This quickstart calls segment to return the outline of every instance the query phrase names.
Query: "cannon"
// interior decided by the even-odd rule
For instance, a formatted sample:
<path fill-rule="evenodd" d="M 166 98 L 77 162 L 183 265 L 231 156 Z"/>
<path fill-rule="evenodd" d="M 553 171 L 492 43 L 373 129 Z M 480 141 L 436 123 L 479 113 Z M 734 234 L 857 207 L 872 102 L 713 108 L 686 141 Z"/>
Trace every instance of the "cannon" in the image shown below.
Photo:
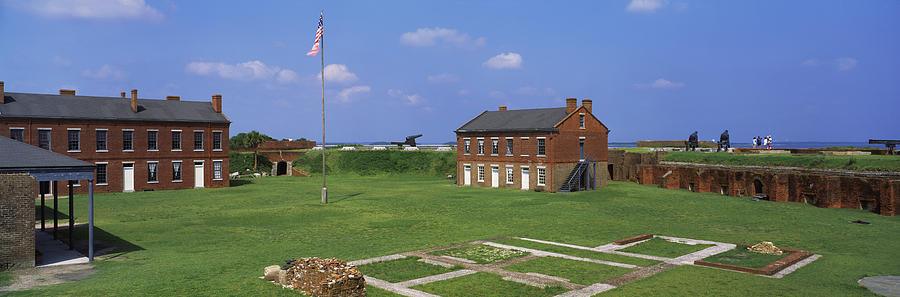
<path fill-rule="evenodd" d="M 720 141 L 719 139 L 717 151 L 728 151 L 728 148 L 730 148 L 730 139 L 729 135 L 728 130 L 725 130 L 720 136 Z"/>
<path fill-rule="evenodd" d="M 420 137 L 423 135 L 421 134 L 417 134 L 419 135 L 415 135 L 407 136 L 405 141 L 403 142 L 391 142 L 391 144 L 393 144 L 397 145 L 402 148 L 403 145 L 408 145 L 412 147 L 416 147 L 416 143 L 415 139 Z"/>
<path fill-rule="evenodd" d="M 895 153 L 895 149 L 896 145 L 900 144 L 900 140 L 881 140 L 869 139 L 868 142 L 870 144 L 883 144 L 887 147 L 889 152 L 887 153 L 890 155 L 894 155 Z"/>
<path fill-rule="evenodd" d="M 688 141 L 685 141 L 685 150 L 688 151 L 688 150 L 693 151 L 699 146 L 698 135 L 698 131 L 694 131 L 689 137 Z"/>

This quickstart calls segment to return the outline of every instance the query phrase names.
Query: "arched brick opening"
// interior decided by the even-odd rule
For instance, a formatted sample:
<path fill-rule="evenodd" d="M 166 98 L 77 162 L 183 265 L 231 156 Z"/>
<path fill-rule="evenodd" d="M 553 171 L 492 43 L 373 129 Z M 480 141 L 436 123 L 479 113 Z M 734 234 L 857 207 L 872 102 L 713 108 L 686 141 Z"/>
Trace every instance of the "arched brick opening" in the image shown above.
<path fill-rule="evenodd" d="M 278 176 L 285 175 L 287 174 L 287 162 L 283 160 L 278 162 L 277 163 L 276 175 Z"/>
<path fill-rule="evenodd" d="M 765 194 L 764 189 L 763 183 L 758 179 L 753 179 L 754 194 Z"/>

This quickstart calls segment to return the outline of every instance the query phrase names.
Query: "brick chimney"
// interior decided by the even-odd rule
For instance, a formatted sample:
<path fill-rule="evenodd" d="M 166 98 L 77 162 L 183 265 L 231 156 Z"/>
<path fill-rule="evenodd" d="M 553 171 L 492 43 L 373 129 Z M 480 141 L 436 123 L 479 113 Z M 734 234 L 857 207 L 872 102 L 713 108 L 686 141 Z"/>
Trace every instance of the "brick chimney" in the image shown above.
<path fill-rule="evenodd" d="M 566 101 L 566 110 L 567 114 L 575 111 L 577 107 L 577 99 L 575 98 L 567 98 Z"/>
<path fill-rule="evenodd" d="M 215 112 L 220 113 L 222 112 L 222 95 L 218 94 L 214 95 L 212 95 L 212 99 L 211 103 L 213 108 Z"/>
<path fill-rule="evenodd" d="M 137 92 L 138 94 L 138 90 L 134 89 L 132 90 L 131 91 L 131 107 L 133 111 L 134 112 L 138 112 L 138 106 L 137 101 L 138 97 Z"/>
<path fill-rule="evenodd" d="M 180 101 L 180 96 L 166 96 L 166 100 L 169 101 Z"/>
<path fill-rule="evenodd" d="M 60 96 L 61 95 L 65 95 L 74 96 L 76 95 L 76 91 L 75 90 L 61 89 L 59 91 Z"/>
<path fill-rule="evenodd" d="M 588 99 L 583 99 L 582 102 L 582 104 L 589 113 L 592 113 L 592 100 Z"/>
<path fill-rule="evenodd" d="M 121 92 L 121 98 L 125 99 L 127 98 L 126 96 L 126 92 Z"/>
<path fill-rule="evenodd" d="M 3 81 L 0 81 L 0 104 L 5 104 L 6 102 L 5 98 L 4 83 Z"/>
<path fill-rule="evenodd" d="M 505 111 L 507 110 L 507 106 L 499 106 L 499 109 L 497 110 L 501 111 Z"/>

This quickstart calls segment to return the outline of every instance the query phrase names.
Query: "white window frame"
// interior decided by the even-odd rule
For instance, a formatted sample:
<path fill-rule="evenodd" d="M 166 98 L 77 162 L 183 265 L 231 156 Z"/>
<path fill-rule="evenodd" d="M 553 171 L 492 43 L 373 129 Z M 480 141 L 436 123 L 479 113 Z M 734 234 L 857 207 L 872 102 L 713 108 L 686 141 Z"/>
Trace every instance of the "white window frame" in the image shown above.
<path fill-rule="evenodd" d="M 537 140 L 535 144 L 536 146 L 536 157 L 546 157 L 547 145 L 546 137 L 536 137 Z M 538 148 L 540 147 L 539 144 L 542 139 L 544 140 L 544 154 L 540 154 L 539 150 Z"/>
<path fill-rule="evenodd" d="M 192 146 L 194 151 L 196 152 L 200 152 L 204 151 L 205 147 L 205 139 L 204 141 L 205 135 L 205 130 L 193 130 L 194 134 L 192 134 Z M 201 149 L 196 149 L 196 132 L 200 132 L 202 133 L 200 145 Z"/>
<path fill-rule="evenodd" d="M 67 135 L 66 133 L 67 139 L 66 143 L 67 147 L 67 152 L 81 152 L 81 142 L 82 144 L 81 137 L 81 128 L 68 128 L 66 129 Z M 69 143 L 70 142 L 69 135 L 70 131 L 78 131 L 78 149 L 74 150 L 70 150 L 68 149 Z"/>
<path fill-rule="evenodd" d="M 173 179 L 174 177 L 174 167 L 174 163 L 180 163 L 180 171 L 181 179 L 176 180 L 174 179 L 172 181 L 174 183 L 179 183 L 183 182 L 184 168 L 183 169 L 184 162 L 181 160 L 172 160 L 171 162 L 173 165 L 172 164 L 173 174 Z"/>
<path fill-rule="evenodd" d="M 48 138 L 48 151 L 52 151 L 52 128 L 37 128 L 38 132 L 38 137 L 37 135 L 38 141 L 38 142 L 37 146 L 40 147 L 40 140 L 41 132 L 44 131 L 48 131 L 50 132 Z"/>
<path fill-rule="evenodd" d="M 170 150 L 176 152 L 181 152 L 183 149 L 183 131 L 180 129 L 174 129 L 170 131 L 170 144 L 173 142 L 174 142 L 174 138 L 171 138 L 172 132 L 179 132 L 179 149 L 172 149 L 170 145 L 170 149 Z"/>
<path fill-rule="evenodd" d="M 25 128 L 23 127 L 9 127 L 10 133 L 10 138 L 12 138 L 12 130 L 21 130 L 22 132 L 22 138 L 23 136 L 22 142 L 25 142 Z"/>
<path fill-rule="evenodd" d="M 477 181 L 480 182 L 484 183 L 485 172 L 485 168 L 484 164 L 477 164 L 477 175 L 476 173 Z"/>
<path fill-rule="evenodd" d="M 213 151 L 223 151 L 224 142 L 223 139 L 223 130 L 213 130 L 211 135 L 212 139 L 212 145 Z M 219 133 L 220 134 L 219 145 L 220 146 L 217 150 L 215 147 L 215 133 Z"/>
<path fill-rule="evenodd" d="M 108 162 L 95 162 L 95 165 L 106 165 L 106 182 L 102 183 L 100 183 L 99 181 L 94 185 L 101 186 L 108 186 L 109 178 L 109 166 Z M 95 178 L 96 180 L 96 175 Z"/>
<path fill-rule="evenodd" d="M 477 138 L 476 141 L 476 155 L 484 155 L 484 139 L 483 137 L 481 138 Z"/>
<path fill-rule="evenodd" d="M 506 184 L 514 184 L 514 176 L 515 172 L 514 167 L 513 165 L 506 165 L 506 176 L 507 174 L 506 180 Z"/>
<path fill-rule="evenodd" d="M 586 129 L 585 126 L 586 118 L 585 113 L 579 113 L 579 129 Z"/>
<path fill-rule="evenodd" d="M 463 154 L 466 155 L 470 155 L 471 149 L 471 139 L 469 138 L 464 138 L 463 141 Z"/>
<path fill-rule="evenodd" d="M 499 137 L 491 137 L 491 156 L 498 156 L 499 154 Z M 495 152 L 496 149 L 496 154 Z"/>
<path fill-rule="evenodd" d="M 159 161 L 147 161 L 148 167 L 147 166 L 148 172 L 147 170 L 148 176 L 147 184 L 158 184 L 159 182 L 160 176 Z M 156 180 L 154 181 L 149 180 L 149 171 L 150 165 L 148 164 L 152 164 L 155 163 L 156 165 Z"/>
<path fill-rule="evenodd" d="M 506 156 L 513 156 L 514 154 L 513 148 L 514 149 L 515 148 L 514 143 L 514 138 L 512 137 L 507 137 L 505 138 L 506 142 L 506 152 L 507 150 Z"/>
<path fill-rule="evenodd" d="M 109 152 L 109 132 L 107 128 L 96 128 L 95 131 L 95 136 L 94 140 L 95 148 L 95 152 L 106 153 L 104 152 Z M 97 131 L 105 131 L 106 133 L 106 138 L 105 140 L 106 148 L 105 150 L 101 150 L 97 149 L 97 145 L 96 141 Z M 108 166 L 107 169 L 108 171 Z"/>
<path fill-rule="evenodd" d="M 146 129 L 147 133 L 148 147 L 149 145 L 149 138 L 150 132 L 156 132 L 156 149 L 150 149 L 149 146 L 147 151 L 154 152 L 158 152 L 159 150 L 160 138 L 158 129 Z"/>
<path fill-rule="evenodd" d="M 212 180 L 216 181 L 223 180 L 224 180 L 224 164 L 223 160 L 212 160 L 212 172 L 213 170 L 212 176 Z M 216 162 L 219 162 L 220 164 L 219 174 L 220 178 L 215 178 L 216 172 L 215 166 Z"/>
<path fill-rule="evenodd" d="M 124 147 L 124 140 L 125 142 L 124 136 L 124 132 L 129 131 L 133 132 L 132 133 L 131 144 L 131 149 L 129 150 L 125 150 L 123 147 L 123 152 L 134 152 L 134 145 L 135 147 L 134 140 L 135 136 L 134 129 L 121 129 L 123 138 L 122 137 L 123 145 Z"/>
<path fill-rule="evenodd" d="M 537 176 L 537 180 L 536 185 L 539 186 L 546 186 L 546 167 L 544 166 L 536 166 Z M 543 184 L 542 182 L 543 179 Z"/>

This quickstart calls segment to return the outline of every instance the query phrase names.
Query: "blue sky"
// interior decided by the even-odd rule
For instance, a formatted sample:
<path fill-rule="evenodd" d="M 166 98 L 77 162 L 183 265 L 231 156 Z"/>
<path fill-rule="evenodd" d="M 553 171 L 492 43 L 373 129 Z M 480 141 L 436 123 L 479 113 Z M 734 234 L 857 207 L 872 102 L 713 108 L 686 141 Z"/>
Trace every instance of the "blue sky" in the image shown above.
<path fill-rule="evenodd" d="M 325 9 L 325 40 L 327 135 L 329 142 L 401 140 L 407 135 L 423 133 L 422 142 L 443 142 L 455 139 L 452 131 L 482 111 L 508 105 L 510 109 L 562 107 L 566 97 L 593 99 L 595 115 L 611 129 L 610 140 L 682 139 L 697 129 L 702 139 L 710 139 L 729 128 L 733 141 L 748 142 L 752 136 L 773 134 L 780 141 L 853 141 L 900 137 L 896 117 L 900 103 L 900 1 L 715 1 L 641 0 L 569 2 L 477 1 L 444 2 L 430 1 L 256 1 L 245 3 L 210 1 L 76 0 L 0 1 L 0 77 L 9 92 L 57 93 L 59 88 L 75 88 L 80 95 L 117 96 L 122 91 L 137 89 L 142 99 L 179 95 L 184 100 L 208 101 L 212 94 L 223 94 L 223 109 L 232 121 L 231 135 L 255 129 L 277 138 L 321 139 L 320 58 L 304 56 L 312 46 L 320 9 Z"/>

